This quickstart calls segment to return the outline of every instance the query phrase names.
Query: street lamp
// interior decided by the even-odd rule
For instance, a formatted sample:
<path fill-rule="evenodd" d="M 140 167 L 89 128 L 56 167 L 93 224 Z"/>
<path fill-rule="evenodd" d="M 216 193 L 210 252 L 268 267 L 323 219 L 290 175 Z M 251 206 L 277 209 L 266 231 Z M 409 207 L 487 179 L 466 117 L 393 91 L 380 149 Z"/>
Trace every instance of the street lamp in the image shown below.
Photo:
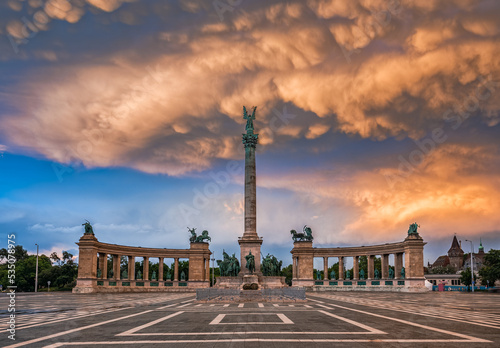
<path fill-rule="evenodd" d="M 474 292 L 474 273 L 473 256 L 473 249 L 474 251 L 473 242 L 471 241 L 466 239 L 465 241 L 469 241 L 471 244 L 471 276 L 472 292 Z"/>
<path fill-rule="evenodd" d="M 37 246 L 37 250 L 36 265 L 36 270 L 35 287 L 35 292 L 37 292 L 38 284 L 38 258 L 39 250 L 39 246 L 36 242 L 35 245 Z"/>
<path fill-rule="evenodd" d="M 215 258 L 210 259 L 212 260 L 212 287 L 214 286 L 215 282 L 214 270 L 215 266 L 214 261 L 215 263 Z"/>

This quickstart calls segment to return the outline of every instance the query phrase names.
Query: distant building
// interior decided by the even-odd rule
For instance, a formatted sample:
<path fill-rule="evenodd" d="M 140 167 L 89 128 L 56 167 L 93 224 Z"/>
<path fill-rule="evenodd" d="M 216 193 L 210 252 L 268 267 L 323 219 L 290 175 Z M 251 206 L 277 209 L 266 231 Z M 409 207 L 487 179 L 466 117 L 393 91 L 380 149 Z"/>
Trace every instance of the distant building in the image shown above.
<path fill-rule="evenodd" d="M 436 260 L 432 265 L 428 264 L 429 271 L 433 269 L 433 268 L 450 266 L 456 271 L 462 270 L 464 263 L 464 252 L 461 247 L 461 244 L 454 235 L 451 246 L 446 255 L 439 256 Z"/>
<path fill-rule="evenodd" d="M 473 268 L 475 272 L 479 271 L 482 267 L 483 266 L 485 253 L 482 244 L 481 239 L 480 242 L 478 253 L 473 253 L 473 260 L 474 266 Z M 470 253 L 464 262 L 463 269 L 471 268 L 470 267 L 470 261 L 471 263 L 470 257 Z"/>

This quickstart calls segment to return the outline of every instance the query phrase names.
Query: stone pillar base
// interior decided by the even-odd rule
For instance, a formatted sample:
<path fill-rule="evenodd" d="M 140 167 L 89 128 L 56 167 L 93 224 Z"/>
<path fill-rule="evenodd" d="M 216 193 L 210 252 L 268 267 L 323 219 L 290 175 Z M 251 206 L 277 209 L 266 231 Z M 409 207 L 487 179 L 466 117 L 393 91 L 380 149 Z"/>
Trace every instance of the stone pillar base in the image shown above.
<path fill-rule="evenodd" d="M 314 279 L 293 279 L 292 282 L 292 286 L 295 287 L 305 287 L 314 286 Z"/>

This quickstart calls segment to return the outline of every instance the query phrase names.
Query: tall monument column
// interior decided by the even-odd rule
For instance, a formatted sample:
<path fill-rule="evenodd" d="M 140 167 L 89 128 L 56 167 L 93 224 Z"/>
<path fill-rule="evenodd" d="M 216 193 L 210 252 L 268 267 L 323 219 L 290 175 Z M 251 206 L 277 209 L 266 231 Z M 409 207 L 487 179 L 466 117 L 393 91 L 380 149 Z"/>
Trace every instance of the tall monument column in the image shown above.
<path fill-rule="evenodd" d="M 255 149 L 258 142 L 258 134 L 254 134 L 254 129 L 253 120 L 255 120 L 255 115 L 256 107 L 254 107 L 251 115 L 248 114 L 246 108 L 243 106 L 243 118 L 247 120 L 246 131 L 242 138 L 245 149 L 245 191 L 244 222 L 245 226 L 243 236 L 239 238 L 241 267 L 241 274 L 248 274 L 249 270 L 246 267 L 246 261 L 245 257 L 251 252 L 255 260 L 255 273 L 261 273 L 260 264 L 261 258 L 260 251 L 262 243 L 262 239 L 258 235 L 256 229 L 256 176 Z"/>

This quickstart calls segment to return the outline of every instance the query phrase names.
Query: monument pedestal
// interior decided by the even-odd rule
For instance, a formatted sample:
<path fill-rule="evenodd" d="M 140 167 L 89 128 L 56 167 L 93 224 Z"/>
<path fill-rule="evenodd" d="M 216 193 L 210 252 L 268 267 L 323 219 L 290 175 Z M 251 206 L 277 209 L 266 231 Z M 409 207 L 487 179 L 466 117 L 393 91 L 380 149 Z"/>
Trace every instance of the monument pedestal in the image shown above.
<path fill-rule="evenodd" d="M 255 274 L 261 274 L 261 246 L 263 242 L 262 238 L 257 237 L 255 238 L 249 238 L 241 237 L 238 241 L 240 248 L 240 264 L 241 266 L 240 275 L 250 274 L 250 271 L 246 267 L 246 257 L 250 252 L 254 255 L 255 265 Z"/>

